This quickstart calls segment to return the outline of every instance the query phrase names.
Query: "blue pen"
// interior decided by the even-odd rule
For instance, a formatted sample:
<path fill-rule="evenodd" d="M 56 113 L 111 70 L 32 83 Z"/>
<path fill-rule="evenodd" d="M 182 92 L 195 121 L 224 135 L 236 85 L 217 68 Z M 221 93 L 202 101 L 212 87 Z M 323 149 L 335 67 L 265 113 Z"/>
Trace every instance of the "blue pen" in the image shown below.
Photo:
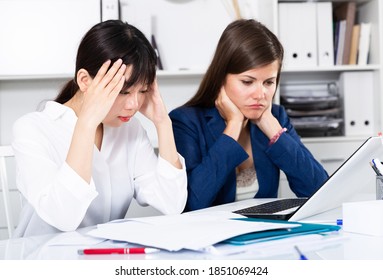
<path fill-rule="evenodd" d="M 370 162 L 370 165 L 376 174 L 378 176 L 382 176 L 382 175 L 379 171 L 378 169 L 373 162 Z"/>
<path fill-rule="evenodd" d="M 341 219 L 337 219 L 335 220 L 312 220 L 306 221 L 307 223 L 320 224 L 328 224 L 332 225 L 335 224 L 339 226 L 342 226 L 343 224 L 343 220 Z"/>
<path fill-rule="evenodd" d="M 308 258 L 301 252 L 297 246 L 294 246 L 294 247 L 298 253 L 300 257 L 300 260 L 308 260 Z"/>
<path fill-rule="evenodd" d="M 373 164 L 378 170 L 381 176 L 383 173 L 383 166 L 381 162 L 378 158 L 376 158 L 372 160 Z"/>

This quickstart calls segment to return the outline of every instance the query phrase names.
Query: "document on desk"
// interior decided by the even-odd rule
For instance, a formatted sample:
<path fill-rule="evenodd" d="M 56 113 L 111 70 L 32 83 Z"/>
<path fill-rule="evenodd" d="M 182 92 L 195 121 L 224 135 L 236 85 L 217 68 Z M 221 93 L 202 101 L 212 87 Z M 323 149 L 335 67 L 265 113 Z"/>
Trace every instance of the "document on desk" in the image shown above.
<path fill-rule="evenodd" d="M 86 234 L 96 237 L 128 242 L 163 249 L 170 251 L 178 251 L 184 249 L 195 250 L 199 250 L 233 237 L 244 234 L 254 232 L 285 228 L 291 228 L 301 226 L 297 224 L 266 222 L 248 222 L 244 219 L 237 220 L 232 218 L 238 218 L 238 215 L 230 213 L 221 213 L 210 212 L 190 215 L 184 214 L 129 219 L 98 225 L 96 229 L 90 231 Z"/>

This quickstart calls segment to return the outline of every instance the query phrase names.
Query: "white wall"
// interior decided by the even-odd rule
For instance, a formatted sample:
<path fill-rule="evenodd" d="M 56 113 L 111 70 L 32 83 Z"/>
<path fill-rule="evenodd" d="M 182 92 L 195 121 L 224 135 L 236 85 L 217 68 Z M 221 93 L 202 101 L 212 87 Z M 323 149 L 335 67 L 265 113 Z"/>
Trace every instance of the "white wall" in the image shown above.
<path fill-rule="evenodd" d="M 12 140 L 12 126 L 15 120 L 26 113 L 36 111 L 44 100 L 48 99 L 52 99 L 57 95 L 58 91 L 66 80 L 14 80 L 12 81 L 0 81 L 0 137 L 0 144 L 3 145 L 10 144 Z"/>

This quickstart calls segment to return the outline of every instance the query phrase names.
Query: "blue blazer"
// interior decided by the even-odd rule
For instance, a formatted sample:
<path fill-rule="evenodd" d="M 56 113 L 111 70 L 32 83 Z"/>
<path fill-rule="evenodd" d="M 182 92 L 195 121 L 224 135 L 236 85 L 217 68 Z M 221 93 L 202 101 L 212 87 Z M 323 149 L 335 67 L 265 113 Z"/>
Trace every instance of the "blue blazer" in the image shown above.
<path fill-rule="evenodd" d="M 216 108 L 180 107 L 170 113 L 178 152 L 185 158 L 188 177 L 188 197 L 185 211 L 195 210 L 234 201 L 236 193 L 236 167 L 249 157 L 241 145 L 223 132 L 226 126 L 223 119 Z M 277 197 L 281 169 L 286 175 L 291 189 L 299 197 L 307 197 L 314 193 L 329 176 L 320 163 L 316 161 L 308 149 L 304 146 L 292 125 L 283 107 L 273 104 L 272 113 L 279 121 L 282 127 L 287 128 L 287 132 L 282 134 L 276 143 L 270 146 L 268 137 L 254 124 L 250 122 L 250 133 L 254 164 L 257 176 L 259 188 L 255 198 L 270 198 Z"/>

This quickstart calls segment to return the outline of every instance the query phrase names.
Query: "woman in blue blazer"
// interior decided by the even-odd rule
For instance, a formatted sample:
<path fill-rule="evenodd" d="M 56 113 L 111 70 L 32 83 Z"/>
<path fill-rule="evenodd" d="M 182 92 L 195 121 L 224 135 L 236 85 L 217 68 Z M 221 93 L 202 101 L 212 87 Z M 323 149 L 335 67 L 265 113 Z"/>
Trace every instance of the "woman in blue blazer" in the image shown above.
<path fill-rule="evenodd" d="M 221 37 L 212 61 L 195 96 L 184 105 L 170 112 L 178 151 L 185 158 L 188 177 L 188 198 L 185 210 L 189 211 L 249 198 L 270 198 L 277 197 L 280 174 L 281 169 L 286 175 L 291 189 L 299 197 L 307 197 L 317 190 L 329 176 L 303 144 L 291 123 L 283 107 L 272 103 L 279 81 L 283 58 L 283 48 L 277 37 L 262 24 L 254 20 L 237 20 L 228 25 Z"/>

